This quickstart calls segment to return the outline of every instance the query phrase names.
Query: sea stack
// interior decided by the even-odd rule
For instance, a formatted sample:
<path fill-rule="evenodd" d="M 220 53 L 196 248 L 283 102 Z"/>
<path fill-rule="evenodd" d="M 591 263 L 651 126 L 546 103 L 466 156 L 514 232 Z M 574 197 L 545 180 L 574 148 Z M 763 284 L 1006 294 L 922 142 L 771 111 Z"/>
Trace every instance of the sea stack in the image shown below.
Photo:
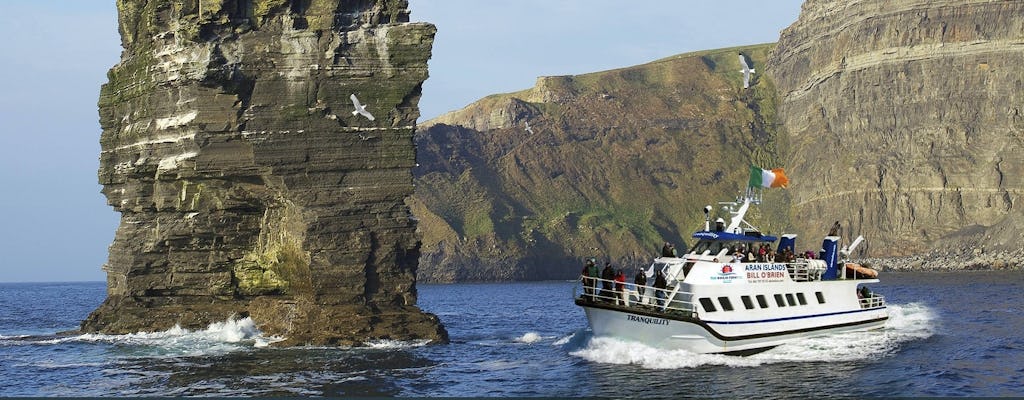
<path fill-rule="evenodd" d="M 426 79 L 435 27 L 426 23 L 410 23 L 407 0 L 117 0 L 123 53 L 100 92 L 99 111 L 102 130 L 99 179 L 109 203 L 122 217 L 106 263 L 108 299 L 81 324 L 82 331 L 112 333 L 165 330 L 176 325 L 195 329 L 232 318 L 251 317 L 263 333 L 285 337 L 284 345 L 355 345 L 378 339 L 448 341 L 438 318 L 417 308 L 416 273 L 421 244 L 406 199 L 413 193 L 414 133 L 422 82 Z M 375 120 L 353 114 L 352 95 L 357 95 Z"/>

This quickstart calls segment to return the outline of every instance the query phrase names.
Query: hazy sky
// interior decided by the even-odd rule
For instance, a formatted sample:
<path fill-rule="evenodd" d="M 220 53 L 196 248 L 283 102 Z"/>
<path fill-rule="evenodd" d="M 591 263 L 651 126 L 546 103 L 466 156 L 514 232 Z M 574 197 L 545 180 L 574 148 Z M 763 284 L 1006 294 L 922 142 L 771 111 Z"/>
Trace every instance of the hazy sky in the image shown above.
<path fill-rule="evenodd" d="M 97 181 L 100 133 L 96 105 L 100 85 L 106 81 L 106 71 L 117 62 L 121 51 L 117 32 L 115 0 L 0 0 L 0 119 L 0 180 L 3 184 L 0 199 L 0 282 L 65 281 L 105 281 L 102 268 L 120 216 L 107 206 Z M 577 74 L 634 65 L 685 52 L 777 41 L 779 31 L 797 19 L 801 2 L 794 0 L 763 1 L 587 0 L 409 0 L 413 20 L 433 22 L 438 30 L 421 103 L 422 121 L 461 107 L 489 94 L 522 90 L 532 86 L 538 76 Z"/>

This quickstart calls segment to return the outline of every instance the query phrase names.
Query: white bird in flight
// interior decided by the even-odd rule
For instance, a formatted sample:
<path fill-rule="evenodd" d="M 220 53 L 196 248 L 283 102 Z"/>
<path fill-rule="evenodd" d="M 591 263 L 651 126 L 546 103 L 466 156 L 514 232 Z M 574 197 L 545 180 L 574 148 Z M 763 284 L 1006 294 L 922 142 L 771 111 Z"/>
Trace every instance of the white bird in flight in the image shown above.
<path fill-rule="evenodd" d="M 374 116 L 366 110 L 366 106 L 360 103 L 355 94 L 351 94 L 350 97 L 356 110 L 352 111 L 352 115 L 358 114 L 362 115 L 371 121 L 375 120 Z"/>
<path fill-rule="evenodd" d="M 741 52 L 739 55 L 739 60 L 742 68 L 739 72 L 743 73 L 743 85 L 744 89 L 749 88 L 749 79 L 751 74 L 755 73 L 755 69 L 751 69 L 746 62 L 745 58 Z"/>
<path fill-rule="evenodd" d="M 528 121 L 525 121 L 525 130 L 531 134 L 533 134 L 534 133 L 531 127 L 530 126 Z"/>

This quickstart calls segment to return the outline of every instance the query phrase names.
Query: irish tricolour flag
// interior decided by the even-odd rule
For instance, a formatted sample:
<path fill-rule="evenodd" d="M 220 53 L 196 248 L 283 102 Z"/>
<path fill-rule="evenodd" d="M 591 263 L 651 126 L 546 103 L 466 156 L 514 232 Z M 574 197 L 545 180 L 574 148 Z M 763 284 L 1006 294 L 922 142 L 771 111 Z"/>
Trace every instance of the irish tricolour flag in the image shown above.
<path fill-rule="evenodd" d="M 768 188 L 787 187 L 789 182 L 782 168 L 767 170 L 751 165 L 750 170 L 750 178 L 748 186 L 751 187 L 763 187 Z"/>

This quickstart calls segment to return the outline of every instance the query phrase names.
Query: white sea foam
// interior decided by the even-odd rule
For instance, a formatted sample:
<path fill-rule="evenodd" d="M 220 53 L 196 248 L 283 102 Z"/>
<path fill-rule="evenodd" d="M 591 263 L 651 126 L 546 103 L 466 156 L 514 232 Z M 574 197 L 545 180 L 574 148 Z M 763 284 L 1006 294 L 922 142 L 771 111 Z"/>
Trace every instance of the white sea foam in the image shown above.
<path fill-rule="evenodd" d="M 429 343 L 430 339 L 404 341 L 385 339 L 370 341 L 365 342 L 366 347 L 377 349 L 400 349 L 423 346 Z"/>
<path fill-rule="evenodd" d="M 142 332 L 122 335 L 88 334 L 38 341 L 37 344 L 58 344 L 72 342 L 102 342 L 126 345 L 149 347 L 158 355 L 176 356 L 189 355 L 204 355 L 225 353 L 250 346 L 263 347 L 284 338 L 273 336 L 264 336 L 256 327 L 252 319 L 248 318 L 211 323 L 205 330 L 193 331 L 176 326 L 165 331 L 157 332 Z M 142 350 L 140 355 L 155 355 Z"/>
<path fill-rule="evenodd" d="M 544 339 L 541 335 L 535 332 L 528 332 L 523 335 L 515 339 L 516 342 L 530 344 L 538 342 Z"/>
<path fill-rule="evenodd" d="M 723 365 L 735 367 L 752 367 L 765 364 L 785 362 L 831 362 L 878 358 L 896 352 L 902 343 L 929 337 L 934 333 L 934 323 L 936 319 L 932 311 L 922 304 L 913 303 L 905 305 L 889 305 L 890 318 L 885 327 L 879 330 L 843 333 L 805 339 L 780 346 L 768 351 L 747 357 L 697 354 L 683 350 L 668 350 L 650 347 L 640 343 L 601 337 L 590 337 L 589 331 L 579 331 L 568 337 L 558 340 L 554 344 L 566 346 L 572 355 L 594 362 L 612 364 L 631 364 L 652 369 L 667 369 L 692 368 L 707 365 Z M 571 343 L 583 343 L 575 347 Z"/>

